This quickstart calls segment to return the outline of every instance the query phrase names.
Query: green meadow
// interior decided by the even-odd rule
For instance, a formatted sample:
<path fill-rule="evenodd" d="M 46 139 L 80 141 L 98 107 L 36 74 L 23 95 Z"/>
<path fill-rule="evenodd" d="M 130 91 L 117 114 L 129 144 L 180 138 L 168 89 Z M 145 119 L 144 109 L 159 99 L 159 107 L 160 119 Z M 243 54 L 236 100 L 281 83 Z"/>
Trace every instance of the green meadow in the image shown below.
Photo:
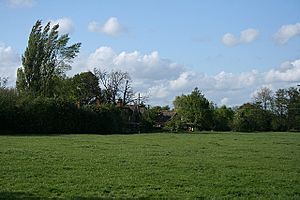
<path fill-rule="evenodd" d="M 80 135 L 24 136 L 0 136 L 0 199 L 235 199 L 300 199 L 300 133 L 217 133 L 181 134 L 157 133 L 155 134 L 118 135 Z"/>

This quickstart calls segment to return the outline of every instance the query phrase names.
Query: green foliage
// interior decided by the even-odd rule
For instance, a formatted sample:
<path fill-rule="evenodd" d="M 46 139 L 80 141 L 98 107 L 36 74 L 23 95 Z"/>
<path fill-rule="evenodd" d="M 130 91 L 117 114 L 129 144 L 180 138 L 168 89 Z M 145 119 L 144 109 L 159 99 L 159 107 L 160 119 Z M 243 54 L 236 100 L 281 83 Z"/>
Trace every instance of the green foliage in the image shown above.
<path fill-rule="evenodd" d="M 103 104 L 98 106 L 94 105 L 86 106 L 84 109 L 88 111 L 92 111 L 92 112 L 94 116 L 89 120 L 88 121 L 89 125 L 85 127 L 88 129 L 91 129 L 90 132 L 100 133 L 107 134 L 118 133 L 122 133 L 128 131 L 125 129 L 127 121 L 125 121 L 124 115 L 125 115 L 122 110 L 110 104 Z M 96 131 L 95 132 L 95 127 L 97 127 Z"/>
<path fill-rule="evenodd" d="M 287 122 L 287 114 L 288 114 L 287 110 L 288 106 L 288 102 L 287 93 L 285 89 L 279 89 L 275 92 L 274 99 L 274 106 L 273 111 L 275 115 L 272 121 L 272 129 L 275 130 L 281 131 L 285 131 L 288 129 Z"/>
<path fill-rule="evenodd" d="M 190 95 L 185 95 L 177 96 L 173 103 L 174 105 L 175 110 L 180 118 L 182 124 L 196 128 L 198 130 L 210 130 L 212 127 L 212 109 L 210 103 L 198 89 L 199 88 L 195 88 Z"/>
<path fill-rule="evenodd" d="M 219 108 L 217 108 L 215 109 L 213 114 L 214 118 L 214 130 L 219 131 L 228 131 L 232 130 L 233 124 L 234 111 L 230 108 L 225 107 L 227 106 L 223 106 Z"/>
<path fill-rule="evenodd" d="M 244 131 L 248 132 L 255 131 L 267 131 L 271 130 L 271 121 L 272 117 L 270 112 L 263 109 L 260 106 L 251 104 L 247 103 L 243 105 L 236 111 L 234 118 L 234 129 L 237 131 Z"/>
<path fill-rule="evenodd" d="M 186 129 L 185 124 L 181 119 L 180 115 L 175 115 L 172 119 L 165 124 L 166 131 L 167 130 L 171 132 L 178 132 L 183 130 Z"/>
<path fill-rule="evenodd" d="M 100 100 L 100 90 L 98 78 L 91 72 L 83 72 L 79 74 L 77 74 L 73 77 L 71 81 L 73 94 L 77 102 L 80 102 L 81 105 L 87 105 L 95 102 L 97 99 Z"/>
<path fill-rule="evenodd" d="M 119 109 L 112 105 L 92 105 L 79 108 L 72 102 L 59 98 L 53 98 L 25 96 L 19 98 L 14 90 L 2 89 L 0 91 L 0 119 L 1 123 L 0 130 L 1 133 L 25 133 L 23 134 L 32 133 L 40 133 L 44 134 L 49 133 L 58 133 L 62 134 L 77 133 L 92 133 L 103 134 L 119 132 L 126 132 L 126 122 L 123 116 L 122 110 Z"/>
<path fill-rule="evenodd" d="M 39 19 L 33 27 L 29 36 L 28 45 L 22 57 L 22 67 L 17 70 L 17 89 L 19 93 L 27 93 L 34 96 L 39 96 L 54 97 L 55 77 L 62 77 L 65 75 L 65 71 L 71 68 L 70 64 L 73 58 L 75 58 L 79 52 L 81 44 L 77 43 L 70 46 L 66 46 L 70 38 L 67 34 L 59 36 L 58 30 L 59 26 L 58 24 L 50 28 L 50 21 L 43 29 L 42 23 Z"/>
<path fill-rule="evenodd" d="M 0 199 L 120 199 L 299 199 L 300 147 L 300 133 L 259 133 L 243 134 L 235 133 L 221 134 L 155 134 L 115 135 L 74 135 L 52 136 L 0 136 L 0 177 Z"/>
<path fill-rule="evenodd" d="M 291 88 L 285 89 L 278 89 L 275 94 L 274 99 L 274 109 L 273 111 L 275 115 L 272 124 L 273 130 L 278 130 L 285 131 L 287 130 L 300 131 L 300 93 L 299 89 L 292 87 Z"/>
<path fill-rule="evenodd" d="M 288 129 L 291 130 L 296 131 L 300 131 L 300 91 L 296 88 L 292 87 L 287 90 L 288 102 L 287 108 L 288 112 L 287 118 L 288 124 Z"/>
<path fill-rule="evenodd" d="M 40 97 L 34 98 L 28 95 L 27 97 L 18 102 L 18 118 L 14 119 L 20 124 L 16 128 L 18 133 L 20 131 L 26 133 L 38 133 L 41 129 L 43 133 L 53 133 L 57 132 L 64 133 L 71 133 L 72 131 L 77 132 L 76 127 L 80 127 L 81 121 L 82 119 L 79 118 L 80 112 L 74 104 L 64 101 L 61 99 L 48 98 Z"/>
<path fill-rule="evenodd" d="M 19 98 L 15 89 L 0 87 L 0 128 L 1 126 L 0 130 L 7 132 L 13 130 L 15 126 L 16 128 L 17 122 L 16 120 L 15 120 L 17 116 L 16 102 L 17 102 Z"/>
<path fill-rule="evenodd" d="M 158 121 L 159 120 L 159 116 L 161 112 L 161 108 L 160 106 L 156 106 L 145 110 L 142 114 L 141 117 L 141 126 L 143 131 L 145 132 L 150 131 L 154 131 L 154 127 Z"/>

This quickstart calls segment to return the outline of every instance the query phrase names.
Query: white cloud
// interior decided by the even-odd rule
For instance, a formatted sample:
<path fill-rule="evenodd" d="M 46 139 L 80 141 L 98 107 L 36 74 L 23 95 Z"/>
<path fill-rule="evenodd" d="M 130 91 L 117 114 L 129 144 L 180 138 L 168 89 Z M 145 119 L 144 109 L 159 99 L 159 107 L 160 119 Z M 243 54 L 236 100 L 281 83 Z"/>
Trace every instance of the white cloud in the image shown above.
<path fill-rule="evenodd" d="M 221 99 L 220 103 L 221 107 L 223 105 L 228 105 L 229 99 L 230 98 L 225 97 Z"/>
<path fill-rule="evenodd" d="M 111 17 L 102 25 L 101 26 L 98 22 L 94 21 L 90 22 L 88 25 L 88 30 L 90 30 L 92 32 L 101 32 L 111 36 L 116 36 L 120 34 L 125 31 L 125 28 L 121 25 L 116 17 Z"/>
<path fill-rule="evenodd" d="M 166 99 L 168 99 L 169 93 L 170 95 L 170 90 L 163 84 L 159 85 L 156 85 L 150 88 L 149 87 L 149 92 L 147 93 L 149 93 L 151 98 Z M 153 96 L 154 95 L 156 96 Z"/>
<path fill-rule="evenodd" d="M 226 33 L 222 38 L 222 43 L 227 46 L 234 46 L 239 44 L 250 43 L 254 41 L 258 37 L 259 33 L 259 31 L 255 29 L 250 28 L 242 31 L 239 37 L 237 37 L 230 33 Z"/>
<path fill-rule="evenodd" d="M 225 45 L 229 46 L 233 46 L 237 44 L 238 44 L 239 40 L 239 39 L 234 36 L 234 35 L 230 33 L 226 33 L 222 38 L 222 43 Z"/>
<path fill-rule="evenodd" d="M 100 47 L 94 52 L 89 56 L 87 64 L 89 69 L 91 70 L 96 67 L 105 70 L 110 70 L 115 69 L 129 72 L 133 78 L 139 79 L 150 80 L 157 80 L 173 78 L 177 77 L 183 70 L 183 67 L 167 59 L 160 58 L 158 52 L 154 51 L 149 54 L 144 55 L 137 51 L 116 53 L 112 48 L 108 47 Z"/>
<path fill-rule="evenodd" d="M 109 35 L 117 35 L 122 32 L 122 28 L 118 21 L 119 20 L 115 17 L 110 17 L 112 18 L 109 18 L 105 24 L 104 24 L 102 28 L 102 32 L 103 32 Z"/>
<path fill-rule="evenodd" d="M 9 7 L 10 6 L 14 8 L 21 7 L 31 7 L 35 4 L 35 0 L 8 0 Z"/>
<path fill-rule="evenodd" d="M 283 63 L 282 63 L 280 67 L 275 69 L 271 69 L 271 70 L 267 72 L 266 77 L 266 81 L 271 82 L 276 82 L 280 81 L 287 82 L 300 82 L 300 58 L 299 60 L 291 61 L 287 61 Z"/>
<path fill-rule="evenodd" d="M 252 42 L 258 37 L 259 33 L 256 29 L 247 29 L 241 32 L 240 40 L 240 43 L 248 43 Z"/>
<path fill-rule="evenodd" d="M 220 90 L 226 89 L 237 90 L 245 88 L 245 87 L 253 85 L 257 80 L 259 73 L 255 70 L 253 70 L 249 72 L 243 72 L 238 74 L 228 73 L 227 73 L 223 71 L 214 76 L 212 76 L 214 84 L 214 88 Z"/>
<path fill-rule="evenodd" d="M 7 77 L 9 78 L 8 83 L 9 86 L 11 86 L 15 83 L 16 77 L 16 73 L 17 69 L 20 65 L 21 64 L 20 57 L 13 49 L 11 46 L 8 46 L 4 44 L 0 43 L 0 77 Z"/>
<path fill-rule="evenodd" d="M 73 21 L 69 18 L 66 17 L 62 18 L 54 20 L 50 20 L 51 24 L 51 26 L 58 24 L 59 24 L 59 28 L 58 31 L 62 34 L 70 34 L 74 32 L 74 26 Z"/>
<path fill-rule="evenodd" d="M 195 75 L 193 72 L 186 71 L 182 73 L 181 73 L 178 78 L 174 80 L 170 80 L 170 86 L 174 91 L 174 89 L 177 90 L 184 88 L 188 85 L 189 85 L 190 81 Z"/>
<path fill-rule="evenodd" d="M 297 24 L 290 24 L 281 26 L 281 27 L 274 35 L 275 40 L 279 43 L 281 44 L 285 44 L 286 43 L 292 38 L 300 35 L 300 23 L 295 23 Z"/>

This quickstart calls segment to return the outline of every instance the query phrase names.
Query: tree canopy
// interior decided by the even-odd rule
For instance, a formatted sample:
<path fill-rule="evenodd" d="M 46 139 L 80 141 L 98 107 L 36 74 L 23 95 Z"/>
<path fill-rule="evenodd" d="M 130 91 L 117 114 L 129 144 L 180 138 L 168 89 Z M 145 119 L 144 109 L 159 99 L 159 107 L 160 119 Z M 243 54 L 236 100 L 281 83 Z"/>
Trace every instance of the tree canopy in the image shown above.
<path fill-rule="evenodd" d="M 73 58 L 75 58 L 79 52 L 81 43 L 76 43 L 67 47 L 70 38 L 68 34 L 60 35 L 58 29 L 60 24 L 57 24 L 52 27 L 50 21 L 43 27 L 41 20 L 38 20 L 33 27 L 30 34 L 27 47 L 22 58 L 22 67 L 19 68 L 17 72 L 17 89 L 19 93 L 29 93 L 35 96 L 45 96 L 50 97 L 55 95 L 54 86 L 55 78 L 63 77 L 66 71 L 71 68 L 70 64 Z"/>
<path fill-rule="evenodd" d="M 191 94 L 185 95 L 177 96 L 173 103 L 175 111 L 177 112 L 180 117 L 181 121 L 183 124 L 183 126 L 186 125 L 190 126 L 199 130 L 208 130 L 212 128 L 212 112 L 211 108 L 210 103 L 204 96 L 198 88 L 195 88 L 192 92 Z"/>
<path fill-rule="evenodd" d="M 83 72 L 75 75 L 72 79 L 70 83 L 72 84 L 72 90 L 75 100 L 81 104 L 81 105 L 85 105 L 90 104 L 98 100 L 100 100 L 101 90 L 100 92 L 99 82 L 98 78 L 91 72 Z"/>

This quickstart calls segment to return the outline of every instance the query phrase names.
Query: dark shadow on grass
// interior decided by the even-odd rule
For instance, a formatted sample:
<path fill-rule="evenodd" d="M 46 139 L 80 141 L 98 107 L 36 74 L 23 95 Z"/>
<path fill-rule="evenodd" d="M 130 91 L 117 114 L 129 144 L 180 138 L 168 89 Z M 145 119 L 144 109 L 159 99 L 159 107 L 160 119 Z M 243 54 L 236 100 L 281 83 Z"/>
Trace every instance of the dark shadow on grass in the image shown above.
<path fill-rule="evenodd" d="M 43 196 L 36 196 L 35 194 L 24 192 L 0 192 L 0 200 L 57 200 L 55 199 L 62 200 L 108 200 L 117 199 L 113 197 L 85 197 L 77 196 L 69 198 L 58 197 L 54 198 L 56 197 L 51 198 Z M 149 197 L 145 197 L 133 198 L 135 197 L 129 198 L 121 198 L 121 197 L 118 199 L 130 200 L 128 199 L 145 200 L 154 199 Z"/>
<path fill-rule="evenodd" d="M 23 199 L 28 200 L 38 200 L 47 199 L 47 198 L 35 196 L 34 194 L 23 192 L 0 192 L 0 199 L 3 200 L 19 200 Z"/>
<path fill-rule="evenodd" d="M 23 133 L 14 133 L 4 132 L 0 132 L 0 136 L 13 136 L 11 137 L 16 136 L 58 136 L 69 135 L 71 134 L 61 133 L 63 134 L 55 133 L 25 133 L 27 132 Z"/>
<path fill-rule="evenodd" d="M 143 132 L 139 133 L 135 132 L 125 133 L 120 132 L 118 133 L 88 133 L 90 132 L 84 133 L 80 133 L 76 132 L 70 133 L 25 133 L 17 133 L 1 132 L 0 130 L 0 136 L 10 136 L 14 137 L 25 136 L 29 137 L 32 136 L 60 136 L 77 135 L 99 135 L 104 136 L 121 135 L 134 135 L 149 134 L 153 134 L 158 133 L 156 134 L 164 133 L 168 134 L 168 132 L 155 132 L 151 133 L 149 132 L 145 133 Z"/>
<path fill-rule="evenodd" d="M 133 198 L 135 197 L 129 198 L 121 198 L 123 197 L 118 198 L 114 197 L 116 198 L 110 197 L 74 197 L 70 199 L 73 200 L 111 200 L 115 199 L 130 200 L 149 200 L 154 198 L 147 197 Z"/>

